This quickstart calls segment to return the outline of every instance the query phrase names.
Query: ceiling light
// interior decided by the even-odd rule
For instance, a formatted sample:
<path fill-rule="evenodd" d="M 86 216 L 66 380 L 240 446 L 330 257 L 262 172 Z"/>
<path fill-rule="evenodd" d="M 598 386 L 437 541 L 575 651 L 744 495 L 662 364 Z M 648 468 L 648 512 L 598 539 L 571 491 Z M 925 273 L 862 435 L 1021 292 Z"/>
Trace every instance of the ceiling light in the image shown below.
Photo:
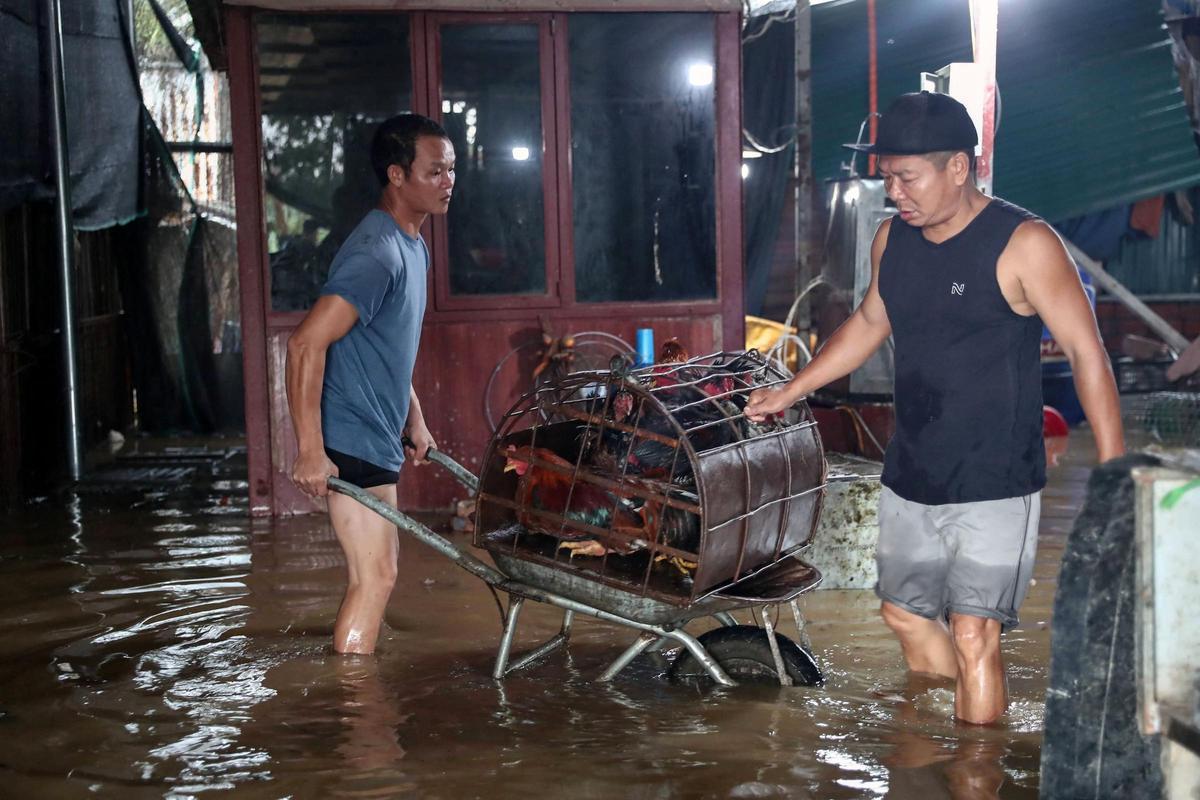
<path fill-rule="evenodd" d="M 714 75 L 713 65 L 701 62 L 692 63 L 688 68 L 688 78 L 690 85 L 698 87 L 708 86 L 713 83 Z"/>

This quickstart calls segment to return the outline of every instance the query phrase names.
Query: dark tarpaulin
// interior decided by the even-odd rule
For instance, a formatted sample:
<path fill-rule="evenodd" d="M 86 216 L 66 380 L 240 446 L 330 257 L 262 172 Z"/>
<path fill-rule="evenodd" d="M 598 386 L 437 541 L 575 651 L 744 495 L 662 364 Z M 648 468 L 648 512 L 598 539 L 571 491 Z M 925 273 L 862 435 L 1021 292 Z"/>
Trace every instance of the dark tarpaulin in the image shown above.
<path fill-rule="evenodd" d="M 199 213 L 158 130 L 147 120 L 144 133 L 145 152 L 142 191 L 147 213 L 129 226 L 133 243 L 122 266 L 121 287 L 127 336 L 138 345 L 131 352 L 132 378 L 137 388 L 142 429 L 155 432 L 190 431 L 200 433 L 240 430 L 243 425 L 241 358 L 235 232 L 231 226 Z"/>
<path fill-rule="evenodd" d="M 795 112 L 794 72 L 794 23 L 790 17 L 785 20 L 759 18 L 751 21 L 744 34 L 743 63 L 743 124 L 748 134 L 765 150 L 778 150 L 747 161 L 749 173 L 744 181 L 743 202 L 745 241 L 745 313 L 762 316 L 776 245 L 781 235 L 791 236 L 791 231 L 780 231 L 782 210 L 786 200 L 794 154 Z"/>
<path fill-rule="evenodd" d="M 1131 204 L 1125 204 L 1116 207 L 1069 219 L 1056 224 L 1057 230 L 1090 257 L 1100 261 L 1106 261 L 1116 255 L 1120 250 L 1122 241 L 1130 232 Z"/>
<path fill-rule="evenodd" d="M 69 1 L 62 3 L 67 122 L 75 227 L 92 231 L 128 221 L 141 213 L 139 193 L 142 106 L 119 0 Z M 51 138 L 51 103 L 41 45 L 41 4 L 35 0 L 0 0 L 0 143 L 0 211 L 31 201 L 53 197 L 53 157 Z"/>

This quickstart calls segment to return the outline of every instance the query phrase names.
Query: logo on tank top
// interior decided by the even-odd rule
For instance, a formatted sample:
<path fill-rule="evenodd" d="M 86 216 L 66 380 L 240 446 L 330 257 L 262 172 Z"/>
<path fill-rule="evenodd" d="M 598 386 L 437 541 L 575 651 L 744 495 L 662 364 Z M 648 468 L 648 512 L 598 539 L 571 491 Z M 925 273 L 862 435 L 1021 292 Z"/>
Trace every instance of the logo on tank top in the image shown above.
<path fill-rule="evenodd" d="M 963 283 L 952 282 L 951 291 L 952 295 L 962 296 L 965 291 L 965 282 Z"/>

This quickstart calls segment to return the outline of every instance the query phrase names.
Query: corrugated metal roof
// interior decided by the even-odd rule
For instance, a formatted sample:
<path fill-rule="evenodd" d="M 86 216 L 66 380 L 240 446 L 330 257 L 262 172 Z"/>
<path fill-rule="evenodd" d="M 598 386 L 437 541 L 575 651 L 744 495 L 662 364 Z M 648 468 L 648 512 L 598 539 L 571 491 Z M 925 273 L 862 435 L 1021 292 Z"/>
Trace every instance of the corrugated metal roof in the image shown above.
<path fill-rule="evenodd" d="M 868 40 L 867 7 L 865 0 L 842 0 L 812 7 L 813 164 L 817 181 L 842 177 L 841 164 L 848 162 L 852 153 L 841 146 L 853 142 L 868 111 Z M 971 60 L 971 38 L 968 0 L 882 0 L 877 5 L 878 94 L 880 111 L 898 94 L 919 90 L 919 73 L 938 69 L 950 62 Z M 859 156 L 856 167 L 861 175 L 866 173 L 866 156 Z"/>
<path fill-rule="evenodd" d="M 1054 2 L 1025 1 L 1000 4 L 997 74 L 1002 104 L 996 142 L 996 193 L 1054 221 L 1200 183 L 1200 154 L 1191 135 L 1160 6 L 1147 0 L 1058 0 Z M 867 111 L 867 24 L 865 0 L 847 0 L 813 7 L 813 65 L 814 169 L 818 180 L 837 177 L 849 154 L 839 146 L 853 140 Z M 877 6 L 878 80 L 881 109 L 897 94 L 918 89 L 919 73 L 971 58 L 969 10 L 967 0 L 879 0 Z"/>
<path fill-rule="evenodd" d="M 1116 257 L 1105 262 L 1105 269 L 1132 291 L 1140 295 L 1200 294 L 1200 224 L 1185 225 L 1169 204 L 1164 211 L 1159 236 L 1147 239 L 1125 239 Z M 1195 213 L 1200 211 L 1200 189 L 1194 188 L 1187 195 Z"/>
<path fill-rule="evenodd" d="M 1160 5 L 1146 0 L 1063 0 L 1059 2 L 1003 3 L 1000 7 L 997 75 L 1003 103 L 996 143 L 996 193 L 1053 221 L 1142 199 L 1200 182 L 1200 153 L 1192 135 Z"/>

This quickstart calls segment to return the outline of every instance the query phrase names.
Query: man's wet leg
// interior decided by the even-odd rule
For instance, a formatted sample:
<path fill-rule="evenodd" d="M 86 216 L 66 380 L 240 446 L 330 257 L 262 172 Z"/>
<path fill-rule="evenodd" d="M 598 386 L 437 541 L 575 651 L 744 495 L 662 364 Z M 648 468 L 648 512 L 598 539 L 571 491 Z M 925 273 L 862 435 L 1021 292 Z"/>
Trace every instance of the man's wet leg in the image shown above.
<path fill-rule="evenodd" d="M 909 669 L 916 672 L 935 674 L 950 678 L 957 678 L 957 661 L 954 647 L 946 627 L 942 622 L 917 615 L 885 601 L 881 607 L 881 614 L 885 622 L 899 638 Z"/>
<path fill-rule="evenodd" d="M 1007 690 L 1000 648 L 1001 623 L 994 619 L 952 613 L 950 624 L 958 668 L 955 702 L 955 714 L 958 719 L 975 724 L 994 723 L 1007 709 Z"/>
<path fill-rule="evenodd" d="M 338 653 L 370 654 L 375 650 L 385 609 L 395 583 L 398 567 L 398 545 L 397 530 L 393 524 L 351 498 L 332 493 L 329 497 L 330 518 L 337 538 L 347 559 L 348 585 L 334 625 L 333 648 Z M 396 501 L 396 485 L 386 485 L 367 489 L 374 495 L 395 507 Z"/>

